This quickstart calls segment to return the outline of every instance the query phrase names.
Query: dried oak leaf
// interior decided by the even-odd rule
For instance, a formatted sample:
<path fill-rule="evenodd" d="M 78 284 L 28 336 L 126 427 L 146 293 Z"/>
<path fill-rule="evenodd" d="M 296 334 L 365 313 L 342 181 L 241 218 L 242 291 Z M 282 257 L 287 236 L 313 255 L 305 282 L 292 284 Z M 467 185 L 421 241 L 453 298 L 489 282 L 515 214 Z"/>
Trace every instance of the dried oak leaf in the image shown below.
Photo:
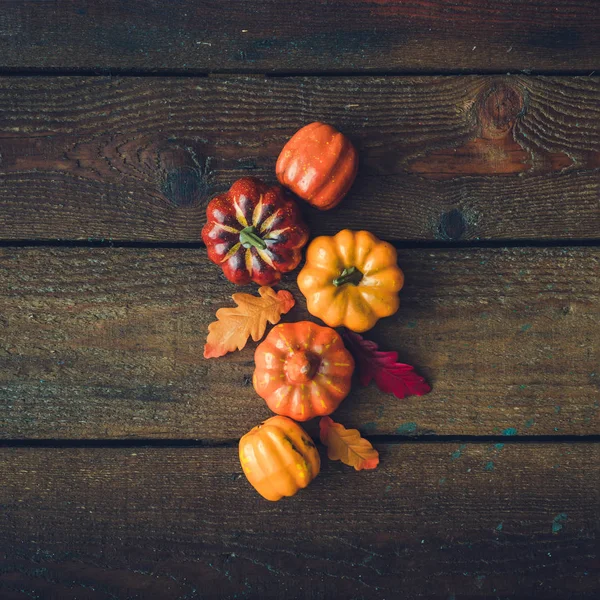
<path fill-rule="evenodd" d="M 328 457 L 332 460 L 341 460 L 345 465 L 353 466 L 355 470 L 372 469 L 376 468 L 379 463 L 379 454 L 373 447 L 368 440 L 361 437 L 359 431 L 355 429 L 347 429 L 342 425 L 333 421 L 330 417 L 322 417 L 320 421 L 320 439 L 323 444 L 328 447 Z"/>
<path fill-rule="evenodd" d="M 216 313 L 217 320 L 209 324 L 207 342 L 204 348 L 204 358 L 210 358 L 219 357 L 235 350 L 240 350 L 244 348 L 250 335 L 255 342 L 263 337 L 268 322 L 275 324 L 279 322 L 282 314 L 286 313 L 295 305 L 295 300 L 290 292 L 283 290 L 276 292 L 268 286 L 264 286 L 258 289 L 259 297 L 244 293 L 236 293 L 231 296 L 238 307 L 234 308 L 220 308 Z"/>
<path fill-rule="evenodd" d="M 393 393 L 396 397 L 401 399 L 410 395 L 422 396 L 430 392 L 431 388 L 427 383 L 424 378 L 415 373 L 414 368 L 410 365 L 397 362 L 397 352 L 391 351 L 380 351 L 376 343 L 350 331 L 343 331 L 342 336 L 355 361 L 360 384 L 364 387 L 374 380 L 378 388 L 385 393 Z"/>

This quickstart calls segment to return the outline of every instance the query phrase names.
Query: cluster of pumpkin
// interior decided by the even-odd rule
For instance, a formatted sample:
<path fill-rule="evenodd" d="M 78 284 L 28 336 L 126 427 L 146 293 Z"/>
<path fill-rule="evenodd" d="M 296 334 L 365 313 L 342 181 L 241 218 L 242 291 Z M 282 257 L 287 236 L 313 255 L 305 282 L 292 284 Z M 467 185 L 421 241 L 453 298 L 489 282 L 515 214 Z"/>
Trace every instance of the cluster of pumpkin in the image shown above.
<path fill-rule="evenodd" d="M 309 312 L 326 323 L 328 328 L 307 321 L 276 325 L 256 350 L 253 386 L 276 415 L 252 430 L 240 440 L 240 460 L 247 479 L 263 497 L 273 500 L 292 495 L 309 484 L 320 470 L 319 455 L 310 437 L 296 422 L 331 414 L 349 393 L 355 362 L 340 336 L 332 327 L 343 326 L 354 332 L 363 332 L 373 327 L 379 318 L 393 314 L 399 307 L 398 293 L 404 283 L 403 272 L 398 268 L 395 248 L 366 231 L 342 230 L 333 237 L 321 236 L 312 241 L 306 252 L 306 261 L 298 276 L 298 287 L 306 298 Z M 281 274 L 295 269 L 300 262 L 302 248 L 308 243 L 309 233 L 293 198 L 281 187 L 270 187 L 255 178 L 243 178 L 234 183 L 229 191 L 214 198 L 207 207 L 208 220 L 202 234 L 210 259 L 221 267 L 226 277 L 235 284 L 256 283 L 266 287 L 280 280 Z M 283 148 L 276 165 L 277 178 L 281 184 L 315 207 L 326 211 L 337 205 L 349 190 L 356 176 L 358 164 L 357 152 L 349 140 L 330 125 L 313 123 L 298 131 Z"/>

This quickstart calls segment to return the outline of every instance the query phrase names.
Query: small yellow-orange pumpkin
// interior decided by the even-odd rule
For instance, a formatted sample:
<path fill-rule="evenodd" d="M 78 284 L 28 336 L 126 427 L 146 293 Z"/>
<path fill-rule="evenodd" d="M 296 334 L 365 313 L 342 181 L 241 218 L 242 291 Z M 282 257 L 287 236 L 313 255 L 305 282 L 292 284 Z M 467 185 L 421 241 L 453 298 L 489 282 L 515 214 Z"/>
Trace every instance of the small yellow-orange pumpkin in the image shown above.
<path fill-rule="evenodd" d="M 292 496 L 300 489 L 304 488 L 316 477 L 320 470 L 320 458 L 314 443 L 302 427 L 290 419 L 282 416 L 275 416 L 255 427 L 241 438 L 239 445 L 239 457 L 245 476 L 258 493 L 268 500 L 276 501 L 285 496 Z"/>
<path fill-rule="evenodd" d="M 305 264 L 298 276 L 298 286 L 306 298 L 308 311 L 331 327 L 344 326 L 356 332 L 363 332 L 372 328 L 379 318 L 393 315 L 399 308 L 398 292 L 403 287 L 404 279 L 403 273 L 397 264 L 397 253 L 392 245 L 379 239 L 367 231 L 342 230 L 333 237 L 321 236 L 314 239 L 307 249 Z"/>
<path fill-rule="evenodd" d="M 279 182 L 316 208 L 323 210 L 331 209 L 339 203 L 349 190 L 356 176 L 358 167 L 358 153 L 348 138 L 328 124 L 316 122 L 305 126 L 295 133 L 284 147 L 278 158 L 276 165 L 276 172 Z"/>
<path fill-rule="evenodd" d="M 350 391 L 354 362 L 352 355 L 345 347 L 341 338 L 332 328 L 320 326 L 311 322 L 303 322 L 280 324 L 273 328 L 255 352 L 255 369 L 253 380 L 255 390 L 262 397 L 273 412 L 290 417 L 298 421 L 305 421 L 317 416 L 328 415 L 334 411 Z"/>

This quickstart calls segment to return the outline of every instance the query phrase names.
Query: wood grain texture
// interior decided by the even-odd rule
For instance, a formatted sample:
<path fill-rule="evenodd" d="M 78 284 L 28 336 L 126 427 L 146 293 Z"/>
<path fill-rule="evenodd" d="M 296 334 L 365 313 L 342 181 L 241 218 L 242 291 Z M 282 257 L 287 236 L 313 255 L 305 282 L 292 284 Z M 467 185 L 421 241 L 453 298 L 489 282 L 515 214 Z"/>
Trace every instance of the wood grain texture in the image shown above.
<path fill-rule="evenodd" d="M 2 520 L 0 526 L 0 593 L 4 599 L 42 597 L 46 600 L 137 598 L 309 598 L 388 599 L 402 589 L 402 598 L 484 598 L 555 599 L 596 597 L 600 444 L 505 444 L 501 449 L 489 444 L 407 444 L 378 446 L 383 460 L 376 471 L 358 473 L 323 456 L 322 473 L 294 498 L 271 504 L 258 496 L 242 475 L 235 448 L 106 448 L 57 449 L 5 448 L 0 450 Z"/>
<path fill-rule="evenodd" d="M 207 328 L 218 307 L 232 305 L 230 294 L 241 289 L 225 281 L 219 269 L 207 260 L 204 250 L 180 249 L 3 248 L 0 253 L 0 407 L 1 438 L 186 438 L 210 440 L 236 439 L 271 413 L 251 387 L 254 344 L 220 359 L 202 358 Z M 376 434 L 564 435 L 600 433 L 598 356 L 600 335 L 599 292 L 600 248 L 524 248 L 510 249 L 400 250 L 398 259 L 407 279 L 398 314 L 380 322 L 368 335 L 386 349 L 394 349 L 430 381 L 434 390 L 430 395 L 398 400 L 371 387 L 353 390 L 336 413 L 342 423 Z M 291 274 L 281 284 L 294 294 L 298 304 L 283 320 L 294 321 L 311 318 Z M 256 294 L 256 286 L 241 288 Z"/>
<path fill-rule="evenodd" d="M 4 0 L 0 41 L 1 68 L 8 69 L 51 69 L 164 72 L 248 71 L 252 72 L 369 71 L 401 72 L 488 71 L 577 71 L 597 69 L 600 52 L 600 21 L 595 0 L 540 0 L 534 3 L 517 0 L 415 0 L 398 2 L 394 0 L 348 0 L 329 2 L 318 0 L 294 0 L 251 3 L 247 0 L 235 0 L 224 3 L 213 0 L 142 0 L 87 2 L 72 0 L 50 3 L 33 0 Z"/>
<path fill-rule="evenodd" d="M 389 240 L 566 239 L 600 237 L 600 117 L 600 80 L 596 78 L 496 77 L 460 77 L 250 78 L 0 78 L 0 237 L 4 239 L 80 239 L 199 242 L 207 201 L 241 176 L 256 175 L 274 183 L 274 163 L 286 140 L 301 126 L 316 119 L 331 122 L 350 136 L 360 151 L 359 176 L 349 195 L 337 209 L 322 214 L 302 203 L 313 234 L 336 232 L 343 227 L 365 228 Z"/>

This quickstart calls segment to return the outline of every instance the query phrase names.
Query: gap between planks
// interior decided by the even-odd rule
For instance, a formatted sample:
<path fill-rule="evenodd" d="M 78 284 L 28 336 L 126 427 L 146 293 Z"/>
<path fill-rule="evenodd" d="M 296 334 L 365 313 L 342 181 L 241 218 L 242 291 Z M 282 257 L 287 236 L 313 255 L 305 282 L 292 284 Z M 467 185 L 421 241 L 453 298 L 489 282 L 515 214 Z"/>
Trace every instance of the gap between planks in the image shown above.
<path fill-rule="evenodd" d="M 238 439 L 218 440 L 165 439 L 149 439 L 56 439 L 0 440 L 0 448 L 137 448 L 141 447 L 156 448 L 228 448 L 237 447 Z M 538 443 L 542 444 L 571 443 L 600 443 L 600 434 L 595 435 L 565 435 L 561 436 L 547 435 L 518 435 L 514 436 L 500 435 L 400 435 L 376 435 L 362 436 L 376 445 L 381 444 L 390 445 L 406 443 L 435 444 L 455 443 L 486 444 L 494 443 L 511 444 L 519 444 Z M 324 446 L 317 439 L 317 446 Z"/>
<path fill-rule="evenodd" d="M 398 249 L 458 249 L 481 248 L 527 248 L 596 247 L 600 246 L 600 237 L 596 239 L 560 239 L 556 240 L 540 239 L 492 240 L 438 241 L 426 241 L 412 240 L 408 241 L 386 240 Z M 15 248 L 41 247 L 88 248 L 128 248 L 151 249 L 203 249 L 205 246 L 203 242 L 173 242 L 129 241 L 98 239 L 76 240 L 40 240 L 19 239 L 15 240 L 0 240 L 0 247 Z"/>
<path fill-rule="evenodd" d="M 495 70 L 473 69 L 448 69 L 424 71 L 417 69 L 389 70 L 312 71 L 289 71 L 257 73 L 250 69 L 246 70 L 213 70 L 215 71 L 172 69 L 154 69 L 150 70 L 136 69 L 23 69 L 0 68 L 0 77 L 119 77 L 152 78 L 166 77 L 177 78 L 225 77 L 283 78 L 306 77 L 341 78 L 364 77 L 429 77 L 433 78 L 463 76 L 503 76 L 510 75 L 572 77 L 600 77 L 600 71 L 585 69 L 572 70 L 550 69 L 533 69 Z"/>

